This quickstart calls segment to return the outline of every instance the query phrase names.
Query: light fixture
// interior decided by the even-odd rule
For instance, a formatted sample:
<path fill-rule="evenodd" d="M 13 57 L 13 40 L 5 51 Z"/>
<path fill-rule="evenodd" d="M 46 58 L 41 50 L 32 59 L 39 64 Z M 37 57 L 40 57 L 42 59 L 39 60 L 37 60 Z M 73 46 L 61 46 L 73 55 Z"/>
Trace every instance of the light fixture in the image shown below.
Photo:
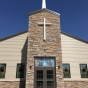
<path fill-rule="evenodd" d="M 58 66 L 58 69 L 60 69 L 60 66 Z"/>
<path fill-rule="evenodd" d="M 30 70 L 32 67 L 33 66 L 30 66 Z"/>

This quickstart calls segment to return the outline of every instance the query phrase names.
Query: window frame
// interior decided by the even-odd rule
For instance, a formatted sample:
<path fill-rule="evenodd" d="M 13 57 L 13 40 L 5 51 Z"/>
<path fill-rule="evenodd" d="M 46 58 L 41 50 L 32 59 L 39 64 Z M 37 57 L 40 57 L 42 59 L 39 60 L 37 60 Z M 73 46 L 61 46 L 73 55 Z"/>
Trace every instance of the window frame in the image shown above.
<path fill-rule="evenodd" d="M 16 70 L 16 78 L 24 78 L 24 74 L 25 68 L 25 63 L 17 63 Z M 17 73 L 18 65 L 22 65 L 23 64 L 24 65 L 23 70 L 23 77 L 17 77 Z"/>
<path fill-rule="evenodd" d="M 88 69 L 87 64 L 83 63 L 85 64 L 79 64 L 80 68 L 80 74 L 81 78 L 88 78 Z M 81 70 L 81 65 L 86 65 L 87 69 L 87 77 L 82 77 Z"/>
<path fill-rule="evenodd" d="M 3 73 L 5 73 L 3 78 L 0 77 L 0 79 L 4 79 L 6 75 L 6 63 L 0 63 L 0 64 L 5 65 L 5 72 Z"/>
<path fill-rule="evenodd" d="M 71 74 L 70 65 L 69 63 L 63 63 L 62 66 L 63 69 L 63 65 L 69 65 L 69 72 L 70 76 L 69 77 L 65 77 L 64 75 L 64 71 L 63 74 L 63 78 L 71 78 Z"/>
<path fill-rule="evenodd" d="M 42 67 L 40 68 L 45 67 L 55 67 L 56 66 L 55 61 L 56 63 L 55 57 L 35 57 L 34 62 L 34 66 L 37 67 Z M 54 61 L 54 66 L 36 66 L 36 61 L 37 59 L 41 59 L 41 60 L 45 59 L 50 60 L 48 59 L 53 59 Z"/>

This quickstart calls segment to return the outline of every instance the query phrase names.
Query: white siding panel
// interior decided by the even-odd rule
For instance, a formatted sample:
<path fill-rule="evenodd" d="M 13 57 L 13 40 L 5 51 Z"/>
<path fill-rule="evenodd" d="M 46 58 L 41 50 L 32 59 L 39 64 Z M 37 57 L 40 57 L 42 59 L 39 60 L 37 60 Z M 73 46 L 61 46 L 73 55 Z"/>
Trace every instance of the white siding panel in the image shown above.
<path fill-rule="evenodd" d="M 4 44 L 9 46 L 12 45 L 17 45 L 15 46 L 19 45 L 23 45 L 23 42 L 19 42 L 13 41 L 15 42 L 10 42 L 6 41 L 6 42 L 0 44 L 3 45 Z"/>
<path fill-rule="evenodd" d="M 10 55 L 20 55 L 21 57 L 21 52 L 13 52 L 15 53 L 11 52 L 5 52 L 7 53 L 4 52 L 0 52 L 0 55 L 4 56 L 3 55 L 5 56 L 6 54 L 7 56 Z"/>
<path fill-rule="evenodd" d="M 8 69 L 6 69 L 6 78 L 9 78 L 9 73 L 10 75 L 10 79 L 13 79 L 14 78 L 15 80 L 16 76 L 16 66 L 9 66 L 11 67 L 7 66 Z M 16 65 L 16 64 L 15 63 L 15 65 Z M 13 74 L 13 75 L 12 76 L 12 74 Z"/>
<path fill-rule="evenodd" d="M 87 55 L 86 55 L 79 54 L 81 55 L 77 54 L 72 53 L 74 54 L 68 54 L 70 53 L 66 54 L 63 53 L 64 56 L 62 57 L 73 57 L 75 60 L 75 56 L 77 58 L 88 58 Z"/>
<path fill-rule="evenodd" d="M 85 49 L 87 48 L 88 49 L 88 47 L 87 44 L 64 44 L 64 43 L 66 43 L 66 42 L 62 42 L 63 44 L 62 46 L 66 48 L 85 48 Z M 68 41 L 71 42 L 71 41 Z M 68 42 L 67 42 L 68 43 Z"/>
<path fill-rule="evenodd" d="M 17 63 L 22 63 L 20 62 L 25 63 L 26 66 L 27 49 L 26 50 L 27 46 L 26 47 L 27 43 L 27 33 L 23 33 L 25 34 L 21 34 L 11 38 L 5 40 L 0 42 L 0 63 L 6 63 L 6 72 L 5 79 L 0 79 L 0 81 L 18 81 L 21 79 L 17 78 L 16 77 L 16 71 Z M 26 80 L 24 78 L 20 80 Z"/>
<path fill-rule="evenodd" d="M 88 80 L 87 78 L 81 78 L 80 73 L 80 69 L 79 64 L 87 64 L 88 67 L 88 44 L 87 44 L 83 42 L 70 37 L 63 34 L 61 34 L 61 39 L 62 53 L 62 62 L 65 63 L 69 63 L 70 64 L 71 78 L 64 78 L 64 80 L 67 80 L 74 81 L 72 80 L 77 81 L 81 81 Z"/>
<path fill-rule="evenodd" d="M 88 58 L 74 58 L 76 59 L 72 58 L 68 58 L 70 57 L 66 58 L 66 56 L 63 61 L 63 62 L 67 62 L 71 63 L 69 62 L 73 63 L 71 62 L 80 63 L 87 63 L 86 60 L 87 62 Z"/>
<path fill-rule="evenodd" d="M 62 44 L 62 49 L 63 49 L 65 50 L 61 52 L 68 51 L 76 51 L 80 52 L 78 51 L 84 52 L 88 52 L 88 49 L 86 48 L 81 48 L 83 47 L 79 48 L 78 47 L 76 48 L 77 47 L 71 48 L 70 46 L 68 47 L 65 46 L 65 48 Z"/>
<path fill-rule="evenodd" d="M 75 54 L 80 55 L 80 54 L 83 55 L 88 55 L 88 52 L 86 50 L 85 52 L 79 51 L 74 50 L 76 51 L 69 50 L 71 51 L 68 50 L 67 52 L 66 50 L 62 52 L 64 53 L 62 54 L 73 54 L 77 55 Z"/>

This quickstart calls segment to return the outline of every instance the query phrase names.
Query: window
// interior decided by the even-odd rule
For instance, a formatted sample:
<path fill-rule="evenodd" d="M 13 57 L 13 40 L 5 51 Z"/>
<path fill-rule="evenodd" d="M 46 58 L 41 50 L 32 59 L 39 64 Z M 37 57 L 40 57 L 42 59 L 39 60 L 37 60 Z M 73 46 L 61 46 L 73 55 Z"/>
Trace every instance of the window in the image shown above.
<path fill-rule="evenodd" d="M 45 57 L 41 58 L 35 58 L 35 66 L 38 67 L 54 67 L 55 65 L 54 66 L 55 60 L 54 58 L 46 58 L 48 57 L 44 58 Z"/>
<path fill-rule="evenodd" d="M 63 64 L 63 77 L 66 78 L 70 78 L 71 77 L 70 72 L 70 65 L 68 64 Z"/>
<path fill-rule="evenodd" d="M 87 64 L 80 64 L 80 68 L 81 78 L 88 78 L 88 73 L 87 68 Z"/>
<path fill-rule="evenodd" d="M 16 77 L 17 78 L 24 78 L 24 64 L 22 62 L 21 64 L 17 64 Z"/>
<path fill-rule="evenodd" d="M 5 78 L 6 66 L 6 64 L 0 64 L 0 78 Z"/>

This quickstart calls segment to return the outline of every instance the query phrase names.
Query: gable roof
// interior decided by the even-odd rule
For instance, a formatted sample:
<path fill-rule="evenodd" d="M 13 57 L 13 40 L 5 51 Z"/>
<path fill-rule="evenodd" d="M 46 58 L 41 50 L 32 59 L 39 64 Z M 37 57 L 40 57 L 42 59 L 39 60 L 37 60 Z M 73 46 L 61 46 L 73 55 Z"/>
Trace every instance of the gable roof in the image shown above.
<path fill-rule="evenodd" d="M 31 15 L 44 11 L 48 12 L 55 15 L 59 16 L 60 14 L 51 10 L 47 9 L 42 9 L 29 13 L 29 15 Z"/>
<path fill-rule="evenodd" d="M 0 38 L 0 42 L 11 38 L 16 36 L 29 32 L 27 30 L 22 32 L 9 36 L 1 39 Z"/>
<path fill-rule="evenodd" d="M 28 32 L 28 30 L 21 32 L 7 37 L 5 38 L 0 39 L 0 42 L 11 38 L 17 36 Z M 83 40 L 79 38 L 73 36 L 64 32 L 62 32 L 60 33 L 70 37 L 82 42 L 88 44 L 88 41 Z"/>
<path fill-rule="evenodd" d="M 86 41 L 84 40 L 73 36 L 64 32 L 62 32 L 60 33 L 70 37 L 82 42 L 83 42 L 88 44 L 88 41 Z"/>

